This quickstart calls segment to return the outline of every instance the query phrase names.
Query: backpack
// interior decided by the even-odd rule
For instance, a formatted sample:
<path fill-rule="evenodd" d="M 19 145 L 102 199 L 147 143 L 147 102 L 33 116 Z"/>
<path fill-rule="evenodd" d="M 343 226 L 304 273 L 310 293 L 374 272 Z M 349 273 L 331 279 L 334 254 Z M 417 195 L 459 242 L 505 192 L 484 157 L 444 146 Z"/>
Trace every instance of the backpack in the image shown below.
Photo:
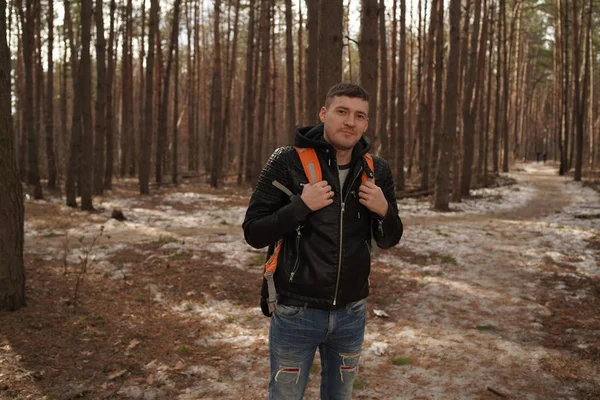
<path fill-rule="evenodd" d="M 270 317 L 274 311 L 277 303 L 277 294 L 274 282 L 274 275 L 277 268 L 279 254 L 284 240 L 280 240 L 269 247 L 263 275 L 263 286 L 266 282 L 268 297 L 261 296 L 261 310 L 265 316 Z M 300 158 L 305 173 L 310 185 L 322 181 L 322 172 L 315 148 L 308 148 L 294 147 Z M 371 154 L 367 151 L 363 156 L 368 168 L 364 170 L 361 178 L 362 182 L 370 181 L 375 182 L 374 171 L 374 162 Z M 286 187 L 277 181 L 271 183 L 289 196 L 294 195 Z"/>

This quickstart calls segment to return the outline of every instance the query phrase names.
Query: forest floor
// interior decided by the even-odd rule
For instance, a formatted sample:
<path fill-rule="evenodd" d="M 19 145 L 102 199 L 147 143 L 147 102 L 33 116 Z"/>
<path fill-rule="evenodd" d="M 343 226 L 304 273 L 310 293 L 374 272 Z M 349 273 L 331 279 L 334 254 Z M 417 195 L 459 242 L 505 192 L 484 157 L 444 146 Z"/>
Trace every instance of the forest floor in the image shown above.
<path fill-rule="evenodd" d="M 26 200 L 25 245 L 28 306 L 14 313 L 0 313 L 0 399 L 265 399 L 268 380 L 268 321 L 257 307 L 265 252 L 254 250 L 244 242 L 241 224 L 251 191 L 230 187 L 214 191 L 204 184 L 186 184 L 154 190 L 150 196 L 139 197 L 135 181 L 119 181 L 109 195 L 94 200 L 99 212 L 89 213 L 67 208 L 58 194 L 49 194 L 44 201 Z M 451 205 L 452 213 L 431 212 L 428 198 L 398 201 L 405 229 L 401 244 L 374 257 L 365 341 L 354 395 L 355 399 L 600 399 L 600 195 L 588 186 L 557 175 L 555 165 L 521 164 L 502 178 L 511 184 L 475 191 L 473 197 Z M 319 361 L 316 357 L 305 399 L 318 399 Z M 120 208 L 128 220 L 121 222 L 110 218 L 114 208 Z"/>

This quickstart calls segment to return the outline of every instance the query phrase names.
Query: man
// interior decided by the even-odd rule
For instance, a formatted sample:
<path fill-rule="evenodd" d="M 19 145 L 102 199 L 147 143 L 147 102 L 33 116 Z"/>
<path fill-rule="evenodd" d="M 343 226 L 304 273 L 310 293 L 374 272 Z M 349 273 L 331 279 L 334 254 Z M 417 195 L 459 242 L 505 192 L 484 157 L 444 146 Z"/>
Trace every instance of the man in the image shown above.
<path fill-rule="evenodd" d="M 364 135 L 368 125 L 368 93 L 359 85 L 340 83 L 331 88 L 319 115 L 322 125 L 297 129 L 294 146 L 301 148 L 315 148 L 324 180 L 310 185 L 297 150 L 291 147 L 277 149 L 263 169 L 249 204 L 243 225 L 246 241 L 255 248 L 262 248 L 282 240 L 274 279 L 278 302 L 272 316 L 269 336 L 270 366 L 269 398 L 280 400 L 302 399 L 315 353 L 319 349 L 321 360 L 321 399 L 351 399 L 363 341 L 366 315 L 366 298 L 369 293 L 371 238 L 375 239 L 379 247 L 390 248 L 399 242 L 403 229 L 398 212 L 390 166 L 382 159 L 373 155 L 374 181 L 361 182 L 362 172 L 369 168 L 363 156 L 369 151 L 369 141 Z"/>

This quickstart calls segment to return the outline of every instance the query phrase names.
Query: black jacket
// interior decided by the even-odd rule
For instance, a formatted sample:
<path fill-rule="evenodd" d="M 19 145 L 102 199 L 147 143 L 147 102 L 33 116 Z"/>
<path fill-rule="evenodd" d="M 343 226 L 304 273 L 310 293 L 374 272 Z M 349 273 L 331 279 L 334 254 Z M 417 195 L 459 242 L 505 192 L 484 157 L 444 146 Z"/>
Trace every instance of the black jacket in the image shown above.
<path fill-rule="evenodd" d="M 262 171 L 247 210 L 243 226 L 246 242 L 257 249 L 268 246 L 283 238 L 283 243 L 275 276 L 275 284 L 278 295 L 285 299 L 309 303 L 313 308 L 338 307 L 367 297 L 369 293 L 369 278 L 371 259 L 371 233 L 381 248 L 389 248 L 397 244 L 402 236 L 403 226 L 399 217 L 390 167 L 382 158 L 374 156 L 375 183 L 381 188 L 389 204 L 388 211 L 383 220 L 358 202 L 358 191 L 365 162 L 362 156 L 369 150 L 369 142 L 365 136 L 354 146 L 350 171 L 342 189 L 340 185 L 335 149 L 323 139 L 323 125 L 297 129 L 294 146 L 315 148 L 319 159 L 323 178 L 331 185 L 334 192 L 333 203 L 325 208 L 312 212 L 300 197 L 302 185 L 308 183 L 298 154 L 292 146 L 279 148 L 273 154 Z M 291 198 L 273 184 L 276 180 L 292 192 Z M 263 284 L 263 297 L 267 288 Z"/>

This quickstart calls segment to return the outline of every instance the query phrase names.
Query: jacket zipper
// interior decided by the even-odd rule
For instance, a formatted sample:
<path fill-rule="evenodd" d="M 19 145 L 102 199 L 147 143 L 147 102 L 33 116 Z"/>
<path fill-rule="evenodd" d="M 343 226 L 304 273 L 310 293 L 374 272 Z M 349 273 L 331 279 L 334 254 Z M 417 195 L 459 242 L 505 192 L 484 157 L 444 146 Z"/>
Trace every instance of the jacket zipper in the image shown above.
<path fill-rule="evenodd" d="M 291 283 L 299 267 L 300 255 L 300 251 L 299 247 L 301 236 L 302 236 L 301 231 L 302 226 L 298 226 L 296 230 L 297 234 L 296 239 L 296 260 L 292 271 L 290 275 L 289 282 Z"/>
<path fill-rule="evenodd" d="M 346 195 L 341 203 L 340 220 L 340 231 L 339 256 L 337 274 L 336 284 L 333 303 L 334 307 L 337 303 L 337 298 L 339 287 L 340 280 L 342 259 L 343 251 L 342 252 L 343 246 L 343 219 L 345 208 L 345 203 L 350 192 L 350 190 Z M 358 174 L 354 176 L 354 177 L 350 184 L 350 188 L 354 184 L 355 180 L 362 174 L 363 168 L 361 167 Z"/>

